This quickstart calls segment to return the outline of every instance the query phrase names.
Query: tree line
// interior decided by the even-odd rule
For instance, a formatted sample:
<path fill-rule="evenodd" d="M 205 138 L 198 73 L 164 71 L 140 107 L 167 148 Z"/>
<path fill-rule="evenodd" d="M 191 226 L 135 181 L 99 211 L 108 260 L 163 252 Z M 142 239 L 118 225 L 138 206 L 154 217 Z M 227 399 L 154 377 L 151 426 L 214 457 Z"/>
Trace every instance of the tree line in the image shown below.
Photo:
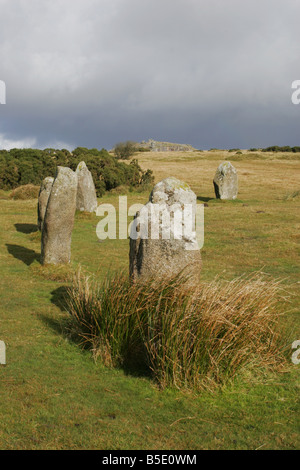
<path fill-rule="evenodd" d="M 135 158 L 128 164 L 121 162 L 114 156 L 110 154 L 104 149 L 100 150 L 96 149 L 88 149 L 84 147 L 78 147 L 71 152 L 65 149 L 60 150 L 49 148 L 43 150 L 35 149 L 24 149 L 0 150 L 0 189 L 7 190 L 15 189 L 20 186 L 29 184 L 40 185 L 43 179 L 48 176 L 55 176 L 57 166 L 66 166 L 75 171 L 79 162 L 84 160 L 93 176 L 98 198 L 100 197 L 107 191 L 122 185 L 127 185 L 136 188 L 153 182 L 153 175 L 151 170 L 143 171 Z"/>

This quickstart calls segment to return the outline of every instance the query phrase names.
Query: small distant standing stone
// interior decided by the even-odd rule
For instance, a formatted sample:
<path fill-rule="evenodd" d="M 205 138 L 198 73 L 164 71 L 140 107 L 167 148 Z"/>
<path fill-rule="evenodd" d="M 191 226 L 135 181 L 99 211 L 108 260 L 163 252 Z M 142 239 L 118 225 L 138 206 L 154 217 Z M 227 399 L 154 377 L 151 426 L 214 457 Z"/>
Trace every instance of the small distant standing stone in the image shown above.
<path fill-rule="evenodd" d="M 41 260 L 42 264 L 66 264 L 70 262 L 71 256 L 71 239 L 76 207 L 77 183 L 77 175 L 70 168 L 62 167 L 58 167 L 56 176 L 52 188 L 47 207 L 43 225 L 42 236 L 42 253 Z"/>
<path fill-rule="evenodd" d="M 38 199 L 38 227 L 41 232 L 42 228 L 46 210 L 53 183 L 54 182 L 54 178 L 50 177 L 46 177 L 43 181 L 41 185 L 39 194 Z"/>
<path fill-rule="evenodd" d="M 6 363 L 6 346 L 4 342 L 2 341 L 0 341 L 0 365 L 5 365 Z"/>
<path fill-rule="evenodd" d="M 179 273 L 184 269 L 193 281 L 199 282 L 201 267 L 201 254 L 196 237 L 195 226 L 196 205 L 197 199 L 195 194 L 187 184 L 173 177 L 169 177 L 157 184 L 150 195 L 149 201 L 136 215 L 130 238 L 130 276 L 133 281 L 170 277 Z M 185 230 L 187 226 L 182 211 L 186 204 L 191 208 L 191 230 Z M 155 218 L 150 217 L 151 212 L 155 210 L 159 207 L 159 216 Z M 182 233 L 182 238 L 178 238 L 178 232 Z M 173 223 L 177 212 L 176 218 L 179 223 Z M 142 214 L 148 214 L 148 217 L 144 218 Z"/>
<path fill-rule="evenodd" d="M 97 211 L 97 199 L 95 187 L 91 172 L 88 169 L 84 161 L 79 163 L 77 167 L 76 172 L 78 179 L 77 197 L 76 208 L 78 210 L 92 213 Z"/>
<path fill-rule="evenodd" d="M 213 181 L 215 190 L 216 198 L 221 199 L 232 200 L 237 198 L 238 190 L 238 180 L 237 171 L 233 165 L 229 162 L 224 162 L 218 167 Z"/>

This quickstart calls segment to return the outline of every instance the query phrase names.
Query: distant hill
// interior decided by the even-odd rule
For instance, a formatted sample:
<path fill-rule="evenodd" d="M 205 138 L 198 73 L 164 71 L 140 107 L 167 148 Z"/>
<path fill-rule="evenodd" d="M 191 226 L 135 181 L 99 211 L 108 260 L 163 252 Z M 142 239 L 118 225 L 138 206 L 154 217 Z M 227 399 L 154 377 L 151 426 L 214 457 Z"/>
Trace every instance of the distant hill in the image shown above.
<path fill-rule="evenodd" d="M 151 151 L 156 152 L 177 151 L 191 151 L 195 150 L 191 145 L 185 144 L 172 143 L 166 142 L 162 142 L 156 141 L 150 138 L 147 142 L 143 141 L 138 145 L 142 148 L 148 149 Z"/>

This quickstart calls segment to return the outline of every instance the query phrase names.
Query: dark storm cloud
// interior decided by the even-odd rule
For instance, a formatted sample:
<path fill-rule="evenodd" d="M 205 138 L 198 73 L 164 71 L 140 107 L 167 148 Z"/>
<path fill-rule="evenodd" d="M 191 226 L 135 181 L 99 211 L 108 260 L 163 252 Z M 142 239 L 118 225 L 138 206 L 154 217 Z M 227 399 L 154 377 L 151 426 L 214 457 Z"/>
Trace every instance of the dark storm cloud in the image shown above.
<path fill-rule="evenodd" d="M 299 145 L 298 130 L 300 108 L 291 104 L 291 82 L 300 78 L 299 61 L 299 20 L 300 6 L 298 0 L 91 0 L 0 0 L 0 79 L 7 83 L 7 104 L 0 106 L 0 147 L 23 146 L 39 146 L 74 147 L 78 145 L 110 148 L 117 141 L 127 139 L 141 140 L 149 138 L 190 143 L 198 148 L 221 147 L 244 147 L 277 144 Z"/>

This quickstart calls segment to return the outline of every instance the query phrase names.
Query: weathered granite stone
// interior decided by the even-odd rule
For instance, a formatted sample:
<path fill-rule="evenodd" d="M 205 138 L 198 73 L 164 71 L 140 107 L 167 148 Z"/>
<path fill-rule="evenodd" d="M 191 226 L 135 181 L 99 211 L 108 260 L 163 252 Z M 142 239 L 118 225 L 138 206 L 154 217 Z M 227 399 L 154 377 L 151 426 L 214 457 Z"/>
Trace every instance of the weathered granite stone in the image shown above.
<path fill-rule="evenodd" d="M 184 270 L 194 281 L 199 282 L 201 267 L 201 256 L 195 232 L 196 196 L 187 184 L 173 177 L 169 177 L 157 184 L 150 195 L 149 201 L 136 215 L 131 229 L 130 244 L 130 276 L 133 281 L 140 280 L 146 280 L 150 278 L 158 279 L 165 278 L 178 274 Z M 183 216 L 183 208 L 186 212 Z"/>
<path fill-rule="evenodd" d="M 234 167 L 230 162 L 224 162 L 218 167 L 213 181 L 215 190 L 216 198 L 221 199 L 227 199 L 229 200 L 236 199 L 238 192 L 238 180 L 237 171 Z"/>
<path fill-rule="evenodd" d="M 41 185 L 39 194 L 38 199 L 38 227 L 41 232 L 43 224 L 48 201 L 51 191 L 54 180 L 54 178 L 50 177 L 46 177 L 43 181 Z"/>
<path fill-rule="evenodd" d="M 48 202 L 42 230 L 42 253 L 41 260 L 42 264 L 66 264 L 70 262 L 71 254 L 71 238 L 74 222 L 74 218 L 76 207 L 77 183 L 77 174 L 70 169 L 63 167 L 58 167 L 56 176 L 53 184 L 51 193 Z"/>
<path fill-rule="evenodd" d="M 77 196 L 76 209 L 80 211 L 90 212 L 96 212 L 97 206 L 97 199 L 95 187 L 91 172 L 88 169 L 85 162 L 81 162 L 77 167 L 76 172 L 78 179 Z"/>

